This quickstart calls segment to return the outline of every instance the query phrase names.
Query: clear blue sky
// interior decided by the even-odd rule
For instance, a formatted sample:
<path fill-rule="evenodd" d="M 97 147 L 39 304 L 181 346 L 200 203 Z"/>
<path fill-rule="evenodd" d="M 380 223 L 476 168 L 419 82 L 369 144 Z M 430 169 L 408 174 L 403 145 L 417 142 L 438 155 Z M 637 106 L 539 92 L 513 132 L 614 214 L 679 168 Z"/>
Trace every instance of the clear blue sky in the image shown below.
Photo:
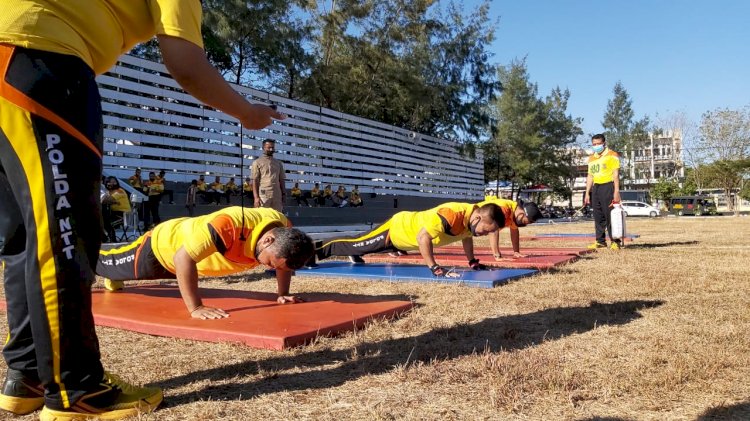
<path fill-rule="evenodd" d="M 492 21 L 500 17 L 492 50 L 496 64 L 507 64 L 515 58 L 526 58 L 531 82 L 537 83 L 540 96 L 546 96 L 556 85 L 571 90 L 569 112 L 575 117 L 582 117 L 584 134 L 602 132 L 601 121 L 616 81 L 621 81 L 631 98 L 636 120 L 645 115 L 668 114 L 675 111 L 684 111 L 697 123 L 703 112 L 719 108 L 739 108 L 750 105 L 750 0 L 493 0 L 491 6 Z M 466 13 L 478 4 L 479 0 L 465 0 Z"/>

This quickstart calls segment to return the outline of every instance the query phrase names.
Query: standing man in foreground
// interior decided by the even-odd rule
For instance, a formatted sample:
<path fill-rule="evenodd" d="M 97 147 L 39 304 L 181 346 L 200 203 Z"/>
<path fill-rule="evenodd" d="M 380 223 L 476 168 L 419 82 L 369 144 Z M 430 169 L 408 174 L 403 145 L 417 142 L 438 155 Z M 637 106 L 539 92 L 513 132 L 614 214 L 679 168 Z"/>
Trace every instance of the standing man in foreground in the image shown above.
<path fill-rule="evenodd" d="M 102 168 L 103 127 L 101 101 L 95 77 L 111 68 L 121 54 L 156 35 L 165 65 L 176 81 L 198 100 L 235 117 L 248 129 L 260 129 L 284 117 L 269 107 L 251 104 L 225 81 L 206 58 L 201 33 L 202 10 L 200 0 L 101 0 L 93 2 L 27 0 L 0 0 L 0 204 L 0 258 L 3 263 L 9 334 L 2 353 L 8 368 L 4 386 L 0 394 L 0 408 L 21 415 L 44 407 L 40 414 L 41 420 L 119 419 L 154 410 L 164 398 L 160 389 L 136 387 L 103 370 L 91 307 L 91 286 L 100 245 L 102 228 L 99 196 Z"/>
<path fill-rule="evenodd" d="M 316 257 L 321 260 L 333 256 L 349 256 L 352 263 L 364 263 L 362 255 L 372 253 L 418 250 L 435 277 L 446 277 L 458 276 L 436 262 L 433 247 L 461 241 L 470 267 L 475 270 L 487 270 L 486 266 L 474 257 L 472 236 L 483 236 L 498 230 L 504 226 L 505 218 L 501 209 L 496 204 L 489 204 L 479 207 L 473 204 L 452 202 L 440 205 L 432 209 L 418 212 L 403 211 L 395 214 L 392 218 L 366 234 L 356 237 L 344 237 L 327 240 L 316 248 Z M 312 262 L 307 266 L 314 267 Z"/>
<path fill-rule="evenodd" d="M 123 246 L 106 246 L 99 254 L 97 274 L 105 278 L 105 288 L 111 291 L 122 289 L 124 280 L 177 279 L 180 292 L 191 317 L 202 319 L 216 319 L 230 316 L 224 310 L 203 305 L 198 289 L 198 276 L 223 276 L 248 270 L 262 264 L 276 270 L 278 302 L 282 304 L 300 302 L 297 298 L 288 294 L 293 270 L 298 269 L 314 254 L 313 240 L 297 229 L 289 228 L 289 222 L 283 214 L 271 209 L 257 209 L 232 206 L 207 215 L 191 218 L 177 218 L 164 222 L 131 243 Z"/>
<path fill-rule="evenodd" d="M 596 241 L 587 248 L 591 249 L 606 248 L 606 232 L 609 232 L 611 250 L 619 250 L 621 246 L 620 240 L 613 240 L 610 216 L 610 209 L 613 203 L 620 203 L 619 173 L 620 163 L 618 153 L 607 148 L 605 136 L 601 134 L 597 134 L 592 137 L 592 144 L 593 154 L 588 157 L 588 171 L 584 201 L 584 205 L 592 204 L 595 227 Z"/>
<path fill-rule="evenodd" d="M 283 213 L 283 206 L 285 202 L 286 193 L 285 186 L 285 175 L 283 165 L 279 160 L 272 157 L 275 152 L 275 142 L 271 139 L 265 139 L 262 143 L 263 154 L 253 161 L 251 168 L 252 183 L 254 198 L 254 205 L 256 208 L 261 207 L 271 208 Z"/>

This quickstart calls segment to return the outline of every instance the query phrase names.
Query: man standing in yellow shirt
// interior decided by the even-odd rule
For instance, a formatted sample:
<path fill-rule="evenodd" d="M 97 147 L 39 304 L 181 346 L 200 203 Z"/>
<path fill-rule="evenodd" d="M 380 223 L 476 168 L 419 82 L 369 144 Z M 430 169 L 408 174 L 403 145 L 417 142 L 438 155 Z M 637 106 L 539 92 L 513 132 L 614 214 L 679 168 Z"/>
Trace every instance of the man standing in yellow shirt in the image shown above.
<path fill-rule="evenodd" d="M 479 207 L 473 204 L 452 202 L 443 204 L 429 210 L 415 212 L 405 211 L 396 213 L 393 217 L 373 230 L 361 236 L 336 238 L 323 242 L 316 249 L 316 257 L 321 260 L 333 256 L 348 256 L 353 263 L 364 263 L 362 255 L 372 253 L 418 250 L 435 277 L 451 276 L 448 270 L 436 263 L 433 248 L 461 240 L 469 265 L 476 270 L 487 270 L 486 266 L 474 257 L 472 236 L 484 236 L 503 227 L 506 221 L 501 209 L 496 204 L 489 204 Z M 310 262 L 309 267 L 315 267 L 314 263 Z"/>
<path fill-rule="evenodd" d="M 588 248 L 607 248 L 606 232 L 609 232 L 611 242 L 610 249 L 619 250 L 620 246 L 620 240 L 612 240 L 610 215 L 611 204 L 620 202 L 619 170 L 620 166 L 619 154 L 607 148 L 605 136 L 601 134 L 597 134 L 592 137 L 592 144 L 593 154 L 588 157 L 588 171 L 584 201 L 584 205 L 592 204 L 595 227 L 596 241 Z"/>
<path fill-rule="evenodd" d="M 180 291 L 191 318 L 212 319 L 230 317 L 224 310 L 203 305 L 198 290 L 198 276 L 223 276 L 248 270 L 262 264 L 276 270 L 278 303 L 299 302 L 296 297 L 288 294 L 293 270 L 300 268 L 314 253 L 313 241 L 304 233 L 296 229 L 289 228 L 290 223 L 284 215 L 272 209 L 264 208 L 244 208 L 232 206 L 205 216 L 174 219 L 164 222 L 126 246 L 107 246 L 100 251 L 97 267 L 97 274 L 105 278 L 105 287 L 112 291 L 122 289 L 124 280 L 177 279 Z"/>
<path fill-rule="evenodd" d="M 42 407 L 41 420 L 90 418 L 119 419 L 154 410 L 164 398 L 160 389 L 134 387 L 103 371 L 91 307 L 91 288 L 102 229 L 99 195 L 102 169 L 103 129 L 101 101 L 95 77 L 113 66 L 121 54 L 156 35 L 164 63 L 178 84 L 199 100 L 236 118 L 249 130 L 257 130 L 285 117 L 269 107 L 251 104 L 228 84 L 206 58 L 201 33 L 202 10 L 200 0 L 58 1 L 36 0 L 0 0 L 0 195 L 0 242 L 4 244 L 0 257 L 3 261 L 9 334 L 2 353 L 8 368 L 5 385 L 0 394 L 0 408 L 16 414 L 27 414 Z"/>

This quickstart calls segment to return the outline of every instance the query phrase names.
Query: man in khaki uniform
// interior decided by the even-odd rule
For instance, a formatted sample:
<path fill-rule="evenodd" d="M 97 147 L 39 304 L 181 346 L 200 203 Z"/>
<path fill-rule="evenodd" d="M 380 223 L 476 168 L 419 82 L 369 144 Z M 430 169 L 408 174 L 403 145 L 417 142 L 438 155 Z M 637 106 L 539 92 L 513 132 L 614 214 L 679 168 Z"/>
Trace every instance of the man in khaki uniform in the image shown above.
<path fill-rule="evenodd" d="M 252 183 L 254 198 L 254 207 L 265 207 L 274 209 L 283 213 L 283 205 L 285 202 L 285 175 L 283 166 L 281 162 L 273 157 L 275 150 L 275 144 L 273 139 L 267 139 L 262 142 L 263 154 L 253 162 L 251 169 L 252 177 Z"/>

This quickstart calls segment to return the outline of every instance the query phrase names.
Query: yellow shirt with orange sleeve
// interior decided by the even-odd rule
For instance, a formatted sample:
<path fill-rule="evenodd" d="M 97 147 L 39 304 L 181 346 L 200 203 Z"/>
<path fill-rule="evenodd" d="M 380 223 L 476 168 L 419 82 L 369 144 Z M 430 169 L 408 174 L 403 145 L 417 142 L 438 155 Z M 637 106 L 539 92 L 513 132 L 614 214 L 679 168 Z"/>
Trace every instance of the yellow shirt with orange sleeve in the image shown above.
<path fill-rule="evenodd" d="M 390 226 L 389 236 L 393 245 L 402 250 L 418 250 L 417 236 L 423 227 L 433 239 L 431 243 L 435 246 L 440 246 L 459 241 L 472 235 L 469 225 L 469 218 L 476 205 L 468 203 L 449 202 L 428 210 L 416 212 L 400 212 L 396 214 L 387 222 Z"/>
<path fill-rule="evenodd" d="M 175 274 L 174 256 L 179 248 L 184 247 L 189 256 L 197 263 L 198 274 L 202 276 L 221 276 L 236 273 L 256 267 L 259 263 L 255 260 L 255 248 L 261 234 L 267 227 L 286 227 L 291 225 L 284 215 L 270 208 L 244 208 L 244 242 L 239 238 L 242 225 L 243 208 L 235 205 L 204 216 L 174 219 L 161 223 L 154 228 L 151 241 L 154 254 L 163 267 Z"/>
<path fill-rule="evenodd" d="M 514 215 L 518 205 L 516 201 L 496 197 L 488 197 L 483 201 L 477 204 L 478 207 L 481 207 L 487 204 L 494 204 L 500 207 L 502 211 L 505 218 L 505 226 L 501 227 L 500 230 L 506 227 L 513 229 L 518 229 Z"/>
<path fill-rule="evenodd" d="M 37 0 L 1 0 L 3 16 L 0 20 L 0 42 L 26 48 L 76 56 L 80 58 L 99 75 L 114 65 L 120 55 L 128 51 L 135 45 L 151 38 L 155 35 L 167 35 L 182 38 L 203 48 L 201 33 L 202 8 L 200 0 L 71 0 L 59 1 Z"/>
<path fill-rule="evenodd" d="M 592 176 L 594 184 L 603 184 L 615 181 L 614 180 L 614 172 L 620 168 L 620 156 L 618 153 L 607 148 L 600 154 L 595 153 L 589 156 L 588 161 L 588 174 Z"/>

